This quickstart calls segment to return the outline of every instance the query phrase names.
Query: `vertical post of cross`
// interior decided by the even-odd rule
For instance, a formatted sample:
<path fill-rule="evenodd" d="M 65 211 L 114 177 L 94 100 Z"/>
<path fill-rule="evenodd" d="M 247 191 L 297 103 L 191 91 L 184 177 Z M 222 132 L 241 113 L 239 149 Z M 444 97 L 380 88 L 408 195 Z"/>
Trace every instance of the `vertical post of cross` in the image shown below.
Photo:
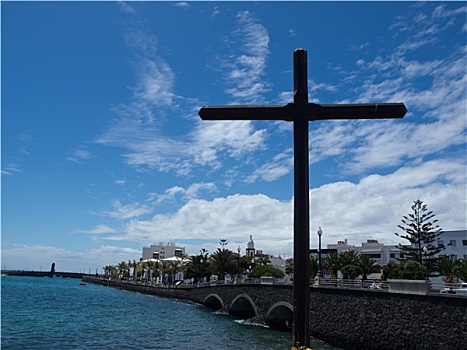
<path fill-rule="evenodd" d="M 294 143 L 294 273 L 293 294 L 294 320 L 293 325 L 294 345 L 305 346 L 309 347 L 310 338 L 309 319 L 309 245 L 309 177 L 308 134 L 308 118 L 306 114 L 306 110 L 308 105 L 307 62 L 307 51 L 298 48 L 294 53 L 294 104 L 298 113 L 293 120 Z"/>
<path fill-rule="evenodd" d="M 307 62 L 307 52 L 301 48 L 294 51 L 294 102 L 283 105 L 267 106 L 204 106 L 199 110 L 200 117 L 204 120 L 282 120 L 293 122 L 294 142 L 294 278 L 293 289 L 294 311 L 293 315 L 294 327 L 293 335 L 294 345 L 309 347 L 310 340 L 309 311 L 310 286 L 309 265 L 309 220 L 310 216 L 309 207 L 309 174 L 308 139 L 308 122 L 320 120 L 403 118 L 407 111 L 403 103 L 342 104 L 336 105 L 308 103 Z"/>

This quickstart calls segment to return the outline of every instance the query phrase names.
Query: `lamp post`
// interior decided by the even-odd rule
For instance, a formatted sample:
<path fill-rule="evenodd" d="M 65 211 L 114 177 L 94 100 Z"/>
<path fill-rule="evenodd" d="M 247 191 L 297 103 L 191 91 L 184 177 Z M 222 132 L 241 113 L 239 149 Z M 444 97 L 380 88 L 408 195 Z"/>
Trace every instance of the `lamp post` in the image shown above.
<path fill-rule="evenodd" d="M 204 261 L 202 257 L 200 260 L 200 280 L 203 280 L 204 283 L 204 264 L 203 266 Z"/>
<path fill-rule="evenodd" d="M 425 263 L 426 277 L 427 281 L 429 278 L 428 267 L 427 254 L 428 248 L 425 244 L 423 247 L 423 250 L 425 258 Z"/>
<path fill-rule="evenodd" d="M 237 278 L 241 277 L 240 276 L 240 256 L 241 248 L 239 245 L 237 249 L 238 255 L 237 270 Z"/>
<path fill-rule="evenodd" d="M 318 255 L 318 277 L 323 277 L 322 271 L 321 258 L 321 237 L 323 233 L 323 232 L 320 226 L 319 227 L 317 233 L 319 238 Z"/>

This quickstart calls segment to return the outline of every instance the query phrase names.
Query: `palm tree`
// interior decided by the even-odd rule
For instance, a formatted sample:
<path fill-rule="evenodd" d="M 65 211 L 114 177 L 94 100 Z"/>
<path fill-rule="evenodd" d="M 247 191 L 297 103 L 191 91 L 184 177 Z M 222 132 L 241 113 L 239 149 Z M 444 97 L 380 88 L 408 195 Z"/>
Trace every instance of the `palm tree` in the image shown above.
<path fill-rule="evenodd" d="M 256 263 L 261 266 L 264 265 L 264 266 L 271 262 L 268 256 L 262 256 L 258 258 L 255 260 L 255 264 Z"/>
<path fill-rule="evenodd" d="M 147 277 L 146 281 L 148 282 L 150 281 L 152 276 L 151 277 L 152 273 L 153 267 L 154 262 L 149 259 L 147 261 L 147 273 L 146 277 Z"/>
<path fill-rule="evenodd" d="M 205 274 L 205 265 L 208 259 L 209 258 L 205 255 L 201 254 L 197 255 L 194 255 L 189 258 L 190 262 L 189 260 L 188 264 L 185 266 L 186 278 L 193 278 L 193 283 L 195 284 L 199 282 L 199 280 L 203 278 Z"/>
<path fill-rule="evenodd" d="M 133 280 L 135 280 L 137 267 L 138 267 L 138 262 L 135 261 L 137 260 L 133 260 L 133 262 L 129 264 L 131 269 L 132 267 L 133 269 Z"/>
<path fill-rule="evenodd" d="M 443 256 L 438 259 L 436 266 L 436 269 L 440 274 L 444 276 L 442 280 L 446 283 L 453 283 L 457 282 L 458 276 L 456 276 L 455 271 L 456 267 L 458 264 L 457 262 L 453 260 L 450 256 Z"/>
<path fill-rule="evenodd" d="M 339 254 L 336 252 L 331 252 L 325 260 L 324 266 L 325 265 L 326 270 L 331 272 L 331 278 L 337 279 L 338 275 L 338 271 L 340 267 L 340 263 Z"/>
<path fill-rule="evenodd" d="M 144 280 L 145 272 L 145 270 L 148 271 L 148 262 L 146 261 L 142 261 L 140 262 L 141 270 L 141 277 L 142 281 Z"/>
<path fill-rule="evenodd" d="M 124 277 L 126 272 L 129 267 L 125 261 L 121 261 L 118 265 L 117 268 L 119 273 L 121 274 L 121 278 L 123 278 Z"/>
<path fill-rule="evenodd" d="M 454 268 L 454 272 L 455 276 L 456 276 L 462 280 L 462 281 L 467 282 L 467 259 L 463 259 L 459 260 Z"/>
<path fill-rule="evenodd" d="M 235 268 L 236 256 L 233 252 L 227 249 L 222 249 L 218 248 L 216 252 L 211 255 L 210 260 L 212 268 L 212 272 L 218 275 L 218 279 L 222 281 L 225 280 L 225 274 Z"/>
<path fill-rule="evenodd" d="M 362 277 L 362 282 L 367 279 L 369 274 L 377 272 L 380 270 L 380 266 L 376 263 L 374 259 L 367 255 L 363 254 L 358 257 L 358 259 L 357 263 L 361 273 Z"/>
<path fill-rule="evenodd" d="M 112 277 L 116 270 L 116 267 L 112 265 L 107 265 L 103 268 L 104 270 L 104 275 L 106 276 L 110 275 L 110 277 L 111 275 Z"/>
<path fill-rule="evenodd" d="M 358 254 L 353 250 L 348 250 L 350 251 L 345 251 L 340 254 L 338 260 L 339 264 L 339 268 L 341 271 L 345 279 L 353 279 L 360 275 L 360 269 L 358 265 Z"/>
<path fill-rule="evenodd" d="M 313 256 L 311 256 L 309 260 L 309 265 L 310 277 L 313 278 L 318 274 L 318 258 Z"/>

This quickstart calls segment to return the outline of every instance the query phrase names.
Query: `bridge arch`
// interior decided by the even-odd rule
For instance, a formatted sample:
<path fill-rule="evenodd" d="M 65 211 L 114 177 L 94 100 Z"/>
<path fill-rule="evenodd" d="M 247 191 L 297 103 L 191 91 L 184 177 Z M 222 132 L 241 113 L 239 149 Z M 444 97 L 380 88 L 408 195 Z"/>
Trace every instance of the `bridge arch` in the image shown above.
<path fill-rule="evenodd" d="M 276 328 L 287 329 L 291 329 L 293 321 L 293 306 L 289 303 L 284 301 L 280 301 L 271 306 L 267 312 L 265 319 L 265 323 L 269 326 Z"/>
<path fill-rule="evenodd" d="M 258 315 L 257 308 L 252 299 L 246 294 L 240 294 L 233 300 L 230 306 L 229 311 L 230 314 L 237 315 L 246 318 L 250 318 Z"/>
<path fill-rule="evenodd" d="M 222 299 L 217 294 L 213 293 L 211 294 L 210 294 L 204 299 L 203 304 L 205 306 L 214 309 L 219 310 L 223 308 L 224 308 L 224 303 Z"/>

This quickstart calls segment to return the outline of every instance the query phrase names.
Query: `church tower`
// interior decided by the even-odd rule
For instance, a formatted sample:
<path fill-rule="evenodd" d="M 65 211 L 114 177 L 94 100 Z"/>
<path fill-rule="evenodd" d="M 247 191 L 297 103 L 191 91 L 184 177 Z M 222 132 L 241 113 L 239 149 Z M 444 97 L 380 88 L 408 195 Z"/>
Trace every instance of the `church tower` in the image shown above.
<path fill-rule="evenodd" d="M 252 235 L 250 235 L 250 240 L 247 244 L 246 255 L 251 258 L 254 258 L 255 256 L 255 249 L 254 242 L 252 238 Z"/>

